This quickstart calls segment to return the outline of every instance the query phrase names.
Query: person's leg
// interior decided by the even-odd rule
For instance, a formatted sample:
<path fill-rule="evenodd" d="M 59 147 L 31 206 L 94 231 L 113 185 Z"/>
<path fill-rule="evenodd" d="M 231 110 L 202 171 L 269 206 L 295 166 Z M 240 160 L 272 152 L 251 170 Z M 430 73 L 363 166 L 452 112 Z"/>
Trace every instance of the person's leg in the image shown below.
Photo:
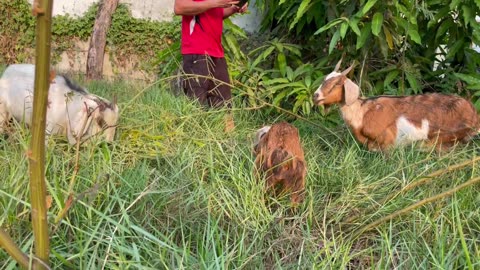
<path fill-rule="evenodd" d="M 211 87 L 211 79 L 205 78 L 213 75 L 210 71 L 209 64 L 208 64 L 210 60 L 208 56 L 204 55 L 183 55 L 183 72 L 184 70 L 183 88 L 185 93 L 188 97 L 197 99 L 203 105 L 208 105 L 208 92 Z"/>
<path fill-rule="evenodd" d="M 225 58 L 218 58 L 212 57 L 212 68 L 214 72 L 213 75 L 215 79 L 213 82 L 213 88 L 209 90 L 208 97 L 209 102 L 212 107 L 220 107 L 225 106 L 228 108 L 232 108 L 232 96 L 231 92 L 230 81 L 227 64 Z"/>
<path fill-rule="evenodd" d="M 228 72 L 227 64 L 225 58 L 212 58 L 213 62 L 214 75 L 215 79 L 212 84 L 213 88 L 209 91 L 208 95 L 208 99 L 211 106 L 217 108 L 225 107 L 231 109 L 232 107 L 232 97 L 230 84 L 230 80 Z M 235 128 L 232 112 L 229 110 L 225 116 L 225 131 L 228 132 L 232 131 Z"/>

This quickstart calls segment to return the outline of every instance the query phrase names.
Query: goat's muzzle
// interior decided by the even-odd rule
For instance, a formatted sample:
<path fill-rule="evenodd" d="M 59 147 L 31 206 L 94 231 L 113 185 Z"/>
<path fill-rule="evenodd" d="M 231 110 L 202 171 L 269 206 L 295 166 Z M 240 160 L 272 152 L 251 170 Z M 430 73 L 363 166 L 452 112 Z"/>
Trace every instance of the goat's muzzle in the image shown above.
<path fill-rule="evenodd" d="M 322 105 L 325 98 L 324 98 L 323 94 L 318 91 L 314 93 L 313 98 L 313 103 L 317 105 Z"/>

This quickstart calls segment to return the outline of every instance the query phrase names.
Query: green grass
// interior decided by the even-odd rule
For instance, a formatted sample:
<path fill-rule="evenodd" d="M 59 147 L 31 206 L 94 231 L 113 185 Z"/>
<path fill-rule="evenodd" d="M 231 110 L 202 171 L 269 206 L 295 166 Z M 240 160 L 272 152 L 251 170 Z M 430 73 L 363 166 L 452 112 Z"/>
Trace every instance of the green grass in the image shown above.
<path fill-rule="evenodd" d="M 118 96 L 122 116 L 116 140 L 112 145 L 93 143 L 82 148 L 80 156 L 80 168 L 74 189 L 78 199 L 58 227 L 52 222 L 64 205 L 75 164 L 75 149 L 60 139 L 52 139 L 48 147 L 46 180 L 52 200 L 49 216 L 51 226 L 51 266 L 61 269 L 335 269 L 480 269 L 480 189 L 478 185 L 461 190 L 453 196 L 432 203 L 383 224 L 357 237 L 351 237 L 363 226 L 418 201 L 440 193 L 479 175 L 479 164 L 443 174 L 432 181 L 384 202 L 384 198 L 428 174 L 475 157 L 480 149 L 475 143 L 441 155 L 404 148 L 387 154 L 372 153 L 359 146 L 344 127 L 335 128 L 332 133 L 301 120 L 293 122 L 300 130 L 309 169 L 305 202 L 296 210 L 289 209 L 289 198 L 273 198 L 263 192 L 263 183 L 254 179 L 251 149 L 252 133 L 263 124 L 276 120 L 250 110 L 235 109 L 236 130 L 230 134 L 223 133 L 223 119 L 225 112 L 201 109 L 183 97 L 175 97 L 158 85 L 148 88 L 120 83 L 97 83 L 87 85 L 91 92 L 107 97 Z M 0 223 L 26 253 L 31 253 L 33 239 L 31 230 L 26 150 L 28 146 L 28 131 L 17 126 L 7 138 L 0 138 Z M 1 250 L 0 269 L 17 269 L 16 264 Z"/>

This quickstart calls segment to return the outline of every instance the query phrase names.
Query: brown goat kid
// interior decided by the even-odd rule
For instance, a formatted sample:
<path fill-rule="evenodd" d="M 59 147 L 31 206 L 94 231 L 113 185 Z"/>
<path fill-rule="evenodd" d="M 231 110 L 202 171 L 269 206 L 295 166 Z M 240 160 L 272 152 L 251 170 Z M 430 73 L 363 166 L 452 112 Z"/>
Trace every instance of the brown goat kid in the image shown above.
<path fill-rule="evenodd" d="M 313 100 L 316 105 L 326 105 L 339 104 L 343 119 L 352 131 L 356 139 L 370 150 L 382 151 L 394 146 L 408 144 L 417 141 L 436 146 L 438 150 L 447 149 L 458 142 L 466 142 L 479 132 L 479 119 L 476 111 L 472 103 L 458 96 L 435 93 L 409 96 L 381 96 L 364 99 L 359 98 L 360 92 L 358 86 L 345 76 L 353 69 L 353 65 L 341 73 L 337 72 L 340 65 L 340 61 L 333 72 L 327 75 L 323 83 L 314 94 Z"/>
<path fill-rule="evenodd" d="M 297 206 L 303 199 L 304 195 L 305 179 L 307 170 L 306 163 L 304 159 L 304 153 L 300 141 L 298 130 L 293 126 L 287 123 L 283 122 L 270 126 L 266 126 L 258 130 L 256 134 L 254 149 L 254 154 L 256 155 L 255 164 L 256 171 L 265 174 L 266 184 L 266 190 L 275 189 L 278 184 L 282 186 L 282 192 L 290 192 L 292 205 Z"/>

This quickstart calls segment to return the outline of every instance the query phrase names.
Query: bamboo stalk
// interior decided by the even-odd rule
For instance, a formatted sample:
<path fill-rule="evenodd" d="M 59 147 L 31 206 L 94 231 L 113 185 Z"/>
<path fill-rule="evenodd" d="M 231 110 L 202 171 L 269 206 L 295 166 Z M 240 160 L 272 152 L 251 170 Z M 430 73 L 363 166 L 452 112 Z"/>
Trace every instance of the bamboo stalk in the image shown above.
<path fill-rule="evenodd" d="M 456 192 L 464 188 L 475 184 L 480 182 L 480 177 L 476 177 L 471 179 L 468 181 L 458 186 L 447 191 L 431 197 L 424 199 L 413 204 L 407 207 L 388 215 L 373 222 L 361 228 L 354 234 L 354 238 L 355 238 L 365 232 L 370 230 L 387 221 L 395 218 L 399 216 L 407 213 L 420 207 L 424 205 L 435 201 L 452 195 Z"/>
<path fill-rule="evenodd" d="M 49 235 L 47 218 L 46 197 L 45 170 L 45 136 L 46 116 L 48 97 L 48 91 L 50 83 L 50 60 L 51 38 L 51 25 L 53 0 L 35 0 L 33 4 L 33 15 L 37 17 L 36 34 L 36 56 L 33 111 L 32 128 L 31 126 L 32 137 L 28 155 L 30 166 L 29 170 L 30 174 L 30 194 L 32 210 L 32 222 L 34 238 L 34 244 L 35 256 L 42 262 L 33 264 L 35 269 L 47 269 L 49 258 Z"/>
<path fill-rule="evenodd" d="M 0 228 L 0 247 L 4 249 L 13 259 L 19 263 L 21 267 L 27 269 L 29 266 L 29 260 L 28 256 L 21 251 L 16 245 L 14 242 L 4 230 Z"/>

